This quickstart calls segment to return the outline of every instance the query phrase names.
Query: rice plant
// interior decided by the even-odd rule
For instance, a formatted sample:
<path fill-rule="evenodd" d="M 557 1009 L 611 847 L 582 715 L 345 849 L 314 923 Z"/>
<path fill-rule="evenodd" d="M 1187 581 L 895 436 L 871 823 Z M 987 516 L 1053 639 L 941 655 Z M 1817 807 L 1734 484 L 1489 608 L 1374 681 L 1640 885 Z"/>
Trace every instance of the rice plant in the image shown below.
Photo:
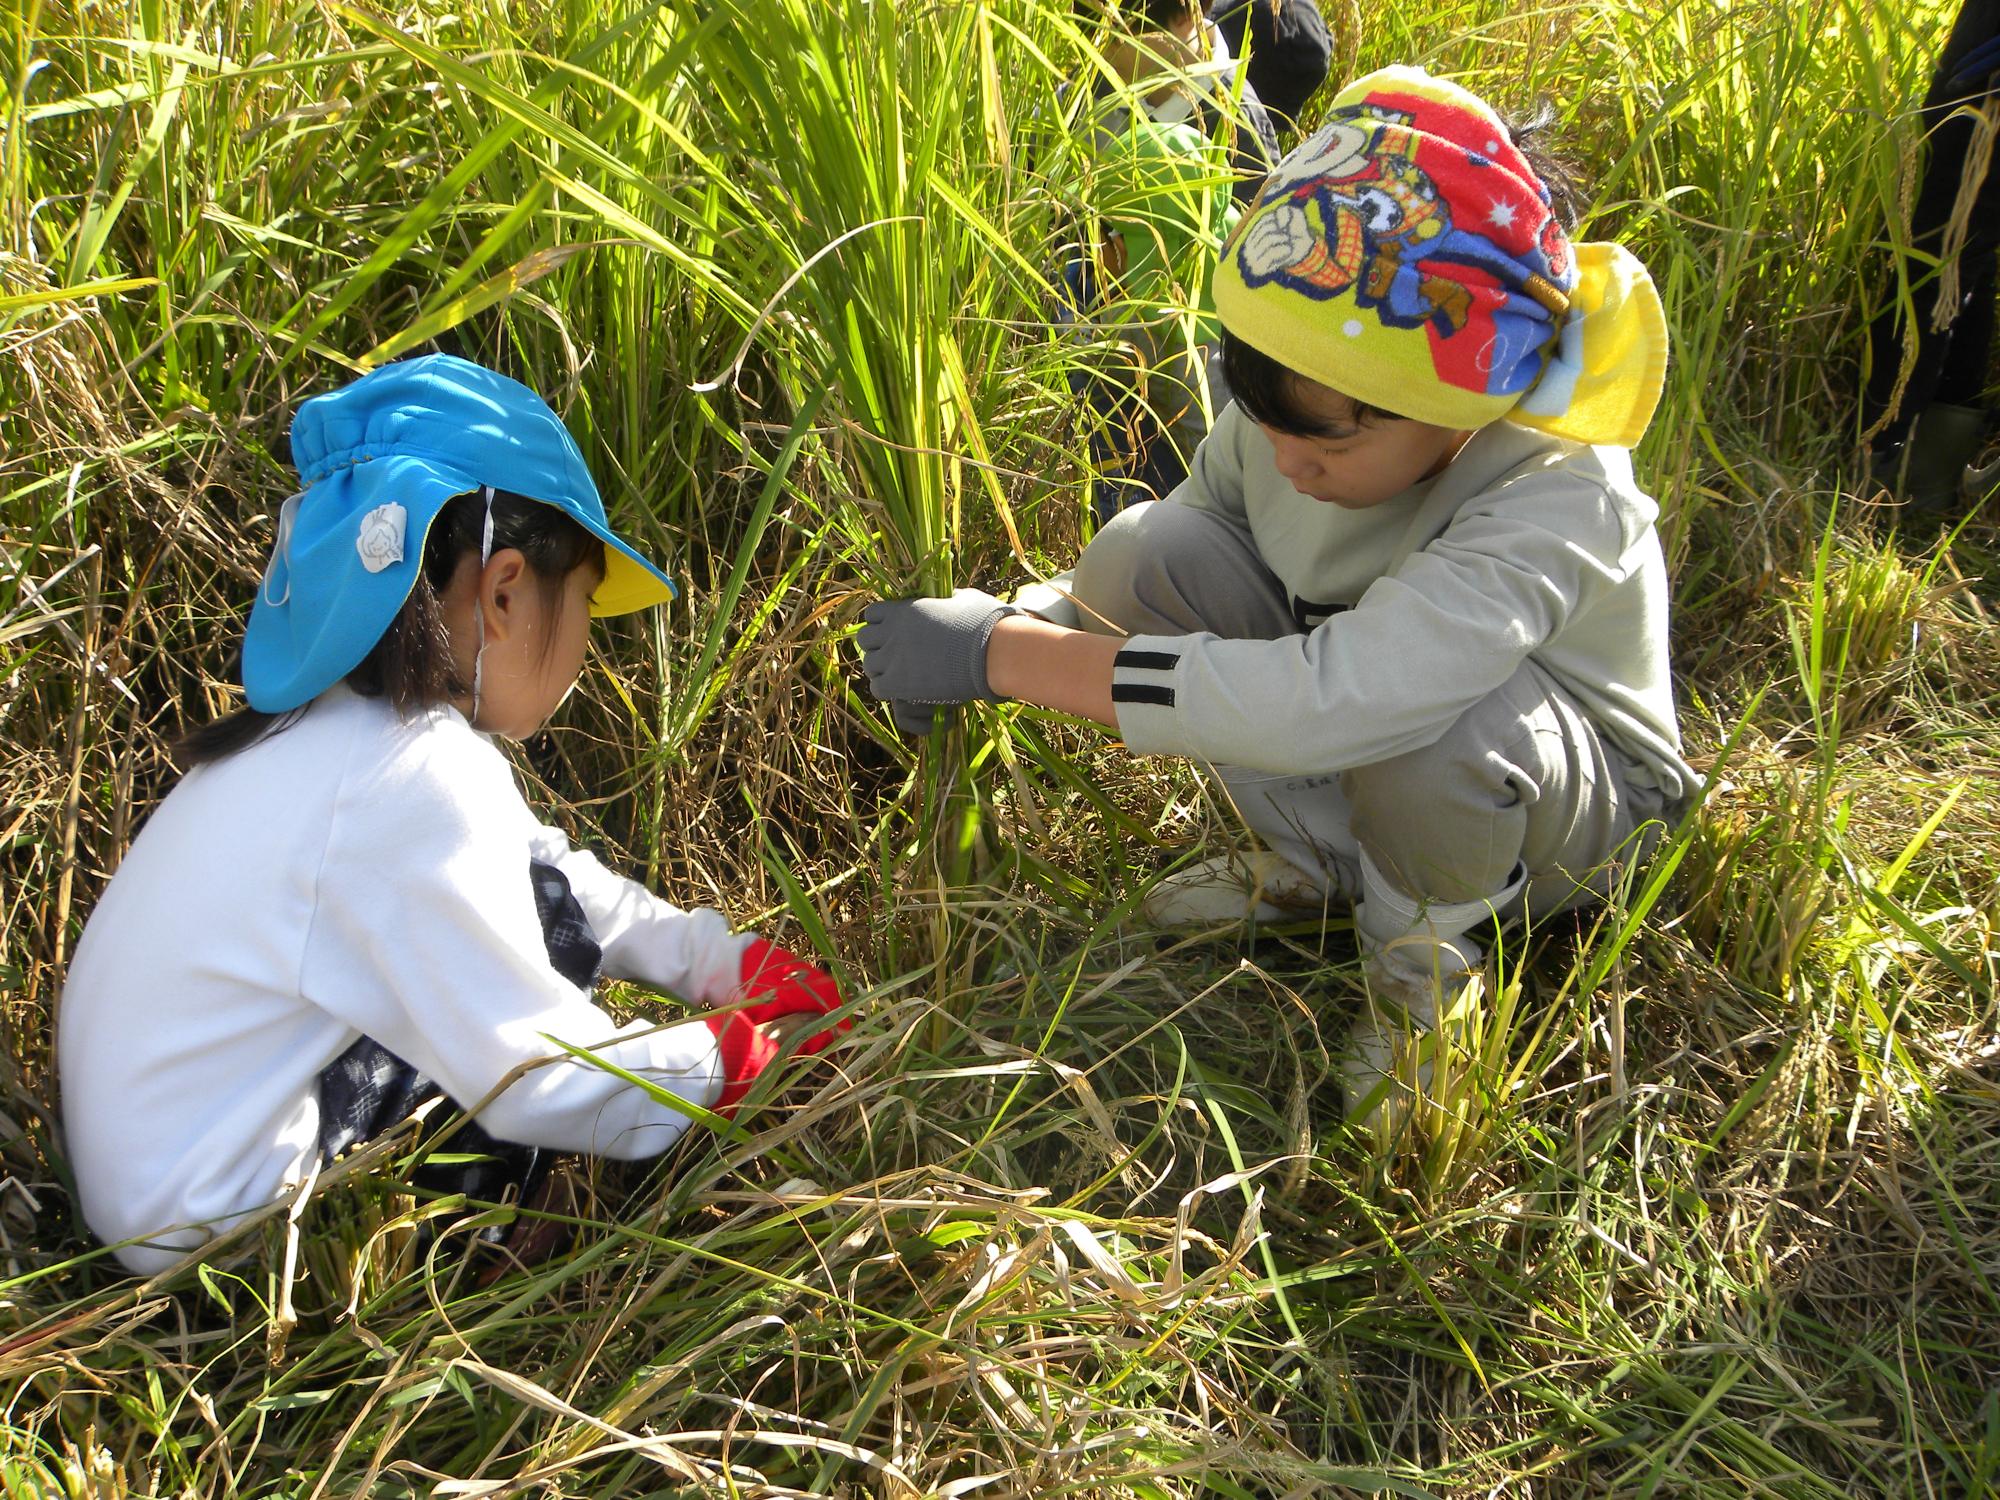
<path fill-rule="evenodd" d="M 1919 139 L 1914 107 L 1952 7 L 1576 0 L 1529 11 L 1484 0 L 1325 6 L 1345 71 L 1415 60 L 1518 106 L 1546 94 L 1599 176 L 1585 231 L 1631 242 L 1666 293 L 1677 351 L 1662 412 L 1639 455 L 1676 572 L 1683 721 L 1712 791 L 1604 911 L 1508 940 L 1485 993 L 1455 1017 L 1429 1111 L 1386 1153 L 1347 1129 L 1332 1078 L 1361 979 L 1342 924 L 1265 933 L 1255 948 L 1146 932 L 1132 913 L 1147 880 L 1225 820 L 1186 767 L 1137 762 L 1049 715 L 997 708 L 914 747 L 857 690 L 845 633 L 866 598 L 1052 573 L 1075 557 L 1093 476 L 1069 372 L 1105 353 L 1054 328 L 1054 276 L 1090 239 L 1108 182 L 1080 112 L 1099 40 L 1062 0 L 362 5 L 31 0 L 0 15 L 0 995 L 0 1488 L 39 1495 L 918 1494 L 961 1495 L 1984 1494 L 1996 1479 L 2000 871 L 1991 516 L 1928 549 L 1870 532 L 1853 397 L 1868 317 L 1909 285 L 1897 247 Z M 171 776 L 166 741 L 236 701 L 232 650 L 287 479 L 281 433 L 295 402 L 360 365 L 435 346 L 478 355 L 544 389 L 584 442 L 617 521 L 672 555 L 683 600 L 604 639 L 561 726 L 520 760 L 550 813 L 667 892 L 821 949 L 866 1003 L 851 1044 L 723 1134 L 694 1133 L 670 1161 L 588 1177 L 563 1255 L 480 1286 L 454 1247 L 487 1207 L 425 1198 L 394 1139 L 242 1231 L 210 1264 L 147 1283 L 122 1276 L 84 1233 L 69 1188 L 47 1041 L 80 920 Z"/>

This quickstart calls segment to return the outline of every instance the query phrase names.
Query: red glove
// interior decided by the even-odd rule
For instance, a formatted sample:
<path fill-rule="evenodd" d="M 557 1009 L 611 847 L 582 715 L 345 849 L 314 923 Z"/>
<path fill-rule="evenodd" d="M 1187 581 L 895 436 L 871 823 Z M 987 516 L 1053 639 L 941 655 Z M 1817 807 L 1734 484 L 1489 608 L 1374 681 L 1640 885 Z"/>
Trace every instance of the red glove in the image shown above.
<path fill-rule="evenodd" d="M 782 1044 L 762 1029 L 766 1022 L 792 1015 L 827 1015 L 843 1004 L 833 979 L 792 953 L 754 937 L 744 947 L 740 961 L 740 982 L 730 1011 L 706 1019 L 717 1041 L 725 1083 L 714 1110 L 727 1115 L 745 1097 L 753 1081 L 776 1059 Z M 823 1051 L 853 1024 L 845 1018 L 808 1036 L 795 1050 L 803 1056 Z M 768 998 L 748 1005 L 736 1003 L 759 994 Z"/>

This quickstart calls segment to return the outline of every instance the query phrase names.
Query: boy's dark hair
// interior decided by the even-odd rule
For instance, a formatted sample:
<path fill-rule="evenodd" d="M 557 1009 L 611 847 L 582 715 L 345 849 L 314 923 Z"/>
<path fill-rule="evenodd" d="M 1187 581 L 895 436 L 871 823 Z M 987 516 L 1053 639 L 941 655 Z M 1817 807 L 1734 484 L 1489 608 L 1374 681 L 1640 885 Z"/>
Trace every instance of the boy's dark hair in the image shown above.
<path fill-rule="evenodd" d="M 1223 374 L 1231 398 L 1256 424 L 1295 436 L 1328 438 L 1348 435 L 1349 429 L 1306 411 L 1297 399 L 1297 376 L 1287 367 L 1223 329 L 1221 347 Z M 1354 400 L 1350 426 L 1361 426 L 1384 420 L 1402 420 L 1394 413 Z"/>
<path fill-rule="evenodd" d="M 1549 192 L 1551 211 L 1566 232 L 1573 230 L 1579 213 L 1586 206 L 1589 187 L 1581 166 L 1552 134 L 1559 122 L 1553 103 L 1544 97 L 1526 112 L 1499 111 L 1500 117 L 1518 151 Z"/>
<path fill-rule="evenodd" d="M 479 554 L 485 517 L 483 493 L 477 491 L 453 497 L 437 513 L 426 537 L 421 566 L 408 598 L 386 631 L 345 680 L 356 692 L 369 697 L 385 697 L 402 713 L 435 706 L 470 692 L 453 663 L 440 597 L 465 556 Z M 493 550 L 512 548 L 522 553 L 547 605 L 558 605 L 565 580 L 579 567 L 603 559 L 602 543 L 562 510 L 509 491 L 493 491 Z M 302 709 L 271 715 L 247 706 L 188 733 L 176 746 L 176 758 L 188 768 L 227 757 L 294 721 Z M 553 643 L 553 633 L 544 638 L 545 650 Z"/>
<path fill-rule="evenodd" d="M 1346 431 L 1305 410 L 1297 400 L 1296 375 L 1284 365 L 1248 345 L 1225 329 L 1222 335 L 1222 365 L 1230 395 L 1253 421 L 1281 432 L 1308 437 L 1337 437 Z M 1578 165 L 1545 137 L 1556 118 L 1554 108 L 1546 99 L 1525 115 L 1500 113 L 1513 143 L 1549 192 L 1552 211 L 1566 231 L 1571 228 L 1584 201 L 1584 186 Z M 1350 424 L 1364 426 L 1387 420 L 1404 420 L 1391 411 L 1355 401 Z"/>

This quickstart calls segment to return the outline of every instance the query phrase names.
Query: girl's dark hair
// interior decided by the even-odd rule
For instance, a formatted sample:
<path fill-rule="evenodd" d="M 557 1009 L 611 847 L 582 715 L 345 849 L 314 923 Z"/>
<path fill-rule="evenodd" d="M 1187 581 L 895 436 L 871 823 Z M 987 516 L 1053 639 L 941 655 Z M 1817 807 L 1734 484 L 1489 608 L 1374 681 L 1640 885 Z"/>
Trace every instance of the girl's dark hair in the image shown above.
<path fill-rule="evenodd" d="M 465 556 L 479 554 L 485 517 L 483 492 L 472 492 L 449 499 L 434 519 L 425 540 L 421 567 L 407 600 L 368 655 L 346 675 L 348 685 L 363 696 L 386 698 L 402 713 L 446 703 L 470 691 L 454 664 L 440 597 Z M 511 548 L 522 553 L 549 607 L 558 605 L 565 580 L 580 566 L 603 563 L 602 545 L 594 535 L 558 508 L 509 491 L 493 491 L 493 550 Z M 273 715 L 246 706 L 187 734 L 176 746 L 176 757 L 186 768 L 222 759 L 293 723 L 304 709 Z"/>
<path fill-rule="evenodd" d="M 1224 330 L 1222 337 L 1222 364 L 1230 395 L 1253 421 L 1281 432 L 1308 437 L 1340 436 L 1344 429 L 1306 410 L 1298 400 L 1297 382 L 1300 377 L 1285 366 Z M 1586 186 L 1576 162 L 1548 140 L 1546 132 L 1557 122 L 1553 105 L 1543 99 L 1527 114 L 1500 113 L 1509 135 L 1531 169 L 1549 190 L 1552 212 L 1567 231 L 1585 200 Z M 1360 402 L 1352 402 L 1351 426 L 1401 419 L 1396 413 Z"/>

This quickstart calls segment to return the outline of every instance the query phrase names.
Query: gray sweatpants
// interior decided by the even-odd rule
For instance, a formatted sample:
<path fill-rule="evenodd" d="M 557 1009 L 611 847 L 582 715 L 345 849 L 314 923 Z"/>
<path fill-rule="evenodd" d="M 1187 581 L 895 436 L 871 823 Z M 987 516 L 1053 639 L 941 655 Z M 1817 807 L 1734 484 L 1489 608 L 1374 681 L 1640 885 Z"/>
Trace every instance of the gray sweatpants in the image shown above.
<path fill-rule="evenodd" d="M 1447 903 L 1487 900 L 1527 877 L 1525 893 L 1500 914 L 1545 915 L 1607 890 L 1618 865 L 1643 856 L 1658 833 L 1666 802 L 1552 676 L 1530 658 L 1512 677 L 1461 715 L 1433 744 L 1391 759 L 1344 770 L 1337 779 L 1354 838 L 1377 869 L 1412 898 Z M 1086 628 L 1121 633 L 1208 633 L 1236 639 L 1276 639 L 1299 632 L 1285 588 L 1260 558 L 1248 530 L 1214 513 L 1160 501 L 1127 509 L 1098 532 L 1080 559 L 1071 583 Z M 1329 778 L 1300 776 L 1290 788 L 1268 777 L 1273 804 L 1324 797 Z M 1296 838 L 1273 843 L 1297 864 Z M 1272 831 L 1253 809 L 1241 808 L 1261 833 Z M 1324 808 L 1307 819 L 1325 822 Z"/>

